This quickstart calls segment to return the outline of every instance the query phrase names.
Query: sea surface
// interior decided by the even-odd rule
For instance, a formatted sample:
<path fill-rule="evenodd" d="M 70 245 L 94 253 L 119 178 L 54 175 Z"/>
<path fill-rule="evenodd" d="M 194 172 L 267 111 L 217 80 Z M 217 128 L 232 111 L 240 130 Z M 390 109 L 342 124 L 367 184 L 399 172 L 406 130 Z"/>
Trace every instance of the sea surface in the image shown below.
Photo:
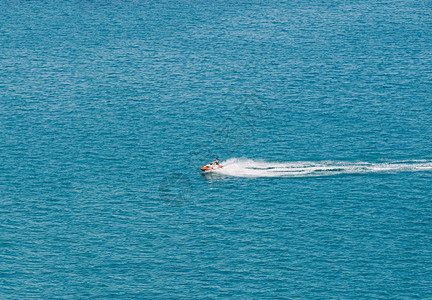
<path fill-rule="evenodd" d="M 0 0 L 0 299 L 283 299 L 432 299 L 432 4 L 430 0 L 361 1 L 282 1 L 194 1 L 184 0 L 162 1 L 28 1 Z M 198 168 L 218 157 L 224 168 L 204 176 Z"/>

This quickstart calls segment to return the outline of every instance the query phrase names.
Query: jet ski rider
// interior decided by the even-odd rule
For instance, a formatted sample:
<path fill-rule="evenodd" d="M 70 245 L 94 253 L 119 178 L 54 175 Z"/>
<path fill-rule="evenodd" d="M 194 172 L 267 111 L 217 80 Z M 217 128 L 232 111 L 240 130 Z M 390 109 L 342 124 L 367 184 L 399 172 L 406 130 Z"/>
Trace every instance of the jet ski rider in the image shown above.
<path fill-rule="evenodd" d="M 210 163 L 213 165 L 219 165 L 219 161 L 217 157 L 214 162 Z"/>

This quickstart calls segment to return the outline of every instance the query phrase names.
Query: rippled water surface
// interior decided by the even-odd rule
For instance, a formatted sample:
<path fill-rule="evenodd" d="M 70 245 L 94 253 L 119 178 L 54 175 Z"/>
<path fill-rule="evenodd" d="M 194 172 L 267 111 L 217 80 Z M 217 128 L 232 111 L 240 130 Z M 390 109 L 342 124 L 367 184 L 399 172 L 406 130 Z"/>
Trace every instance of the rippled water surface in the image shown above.
<path fill-rule="evenodd" d="M 428 1 L 255 1 L 75 1 L 66 4 L 49 1 L 1 1 L 0 11 L 0 299 L 53 298 L 246 298 L 432 298 L 432 3 Z M 225 168 L 201 175 L 200 167 L 218 156 Z"/>

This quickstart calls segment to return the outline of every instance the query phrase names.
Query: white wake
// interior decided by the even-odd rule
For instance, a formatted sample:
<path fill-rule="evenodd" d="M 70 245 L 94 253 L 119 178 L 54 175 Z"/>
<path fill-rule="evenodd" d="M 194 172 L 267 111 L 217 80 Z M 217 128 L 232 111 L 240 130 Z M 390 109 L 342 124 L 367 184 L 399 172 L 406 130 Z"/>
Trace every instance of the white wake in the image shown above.
<path fill-rule="evenodd" d="M 282 162 L 270 162 L 239 158 L 231 158 L 221 163 L 224 167 L 214 172 L 221 175 L 241 177 L 307 177 L 326 176 L 344 174 L 351 174 L 374 173 L 385 172 L 389 173 L 404 172 L 427 171 L 432 171 L 432 160 L 409 160 L 377 163 L 367 162 L 328 161 L 304 161 Z"/>

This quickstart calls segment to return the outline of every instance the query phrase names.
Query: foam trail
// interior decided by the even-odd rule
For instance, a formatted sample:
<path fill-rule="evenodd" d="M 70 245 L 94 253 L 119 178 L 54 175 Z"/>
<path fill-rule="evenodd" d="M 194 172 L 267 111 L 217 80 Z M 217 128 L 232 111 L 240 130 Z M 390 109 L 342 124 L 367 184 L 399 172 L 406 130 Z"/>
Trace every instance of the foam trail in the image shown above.
<path fill-rule="evenodd" d="M 408 160 L 378 163 L 364 162 L 325 161 L 308 161 L 278 162 L 269 162 L 238 158 L 232 158 L 222 162 L 223 168 L 213 172 L 221 175 L 241 177 L 306 177 L 327 176 L 343 174 L 357 174 L 368 173 L 391 172 L 391 173 L 400 172 L 432 171 L 432 160 Z"/>

